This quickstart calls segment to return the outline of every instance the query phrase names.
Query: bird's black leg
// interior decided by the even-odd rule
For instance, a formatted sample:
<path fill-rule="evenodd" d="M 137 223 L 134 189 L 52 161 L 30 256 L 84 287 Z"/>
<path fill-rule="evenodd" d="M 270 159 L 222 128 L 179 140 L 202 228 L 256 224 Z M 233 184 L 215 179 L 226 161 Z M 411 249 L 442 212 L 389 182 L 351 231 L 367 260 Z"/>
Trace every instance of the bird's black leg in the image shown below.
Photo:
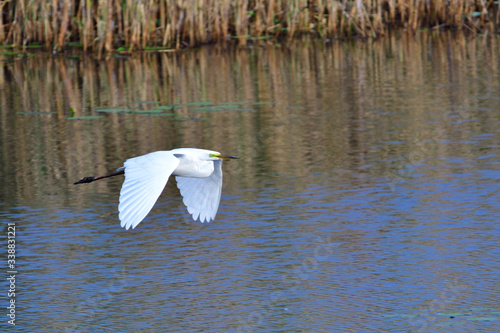
<path fill-rule="evenodd" d="M 98 177 L 85 177 L 82 179 L 74 183 L 75 184 L 90 183 L 94 181 L 102 179 L 119 175 L 124 174 L 124 170 L 121 170 L 117 172 L 112 174 Z"/>

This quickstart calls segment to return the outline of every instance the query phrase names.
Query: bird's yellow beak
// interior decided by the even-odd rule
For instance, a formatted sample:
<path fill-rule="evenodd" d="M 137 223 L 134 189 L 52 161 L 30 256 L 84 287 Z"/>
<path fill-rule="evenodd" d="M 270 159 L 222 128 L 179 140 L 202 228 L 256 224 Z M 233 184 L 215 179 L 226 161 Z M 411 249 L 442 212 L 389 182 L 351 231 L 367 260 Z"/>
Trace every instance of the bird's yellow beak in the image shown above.
<path fill-rule="evenodd" d="M 229 155 L 217 154 L 219 155 L 215 156 L 221 159 L 239 159 L 239 157 L 237 157 Z"/>

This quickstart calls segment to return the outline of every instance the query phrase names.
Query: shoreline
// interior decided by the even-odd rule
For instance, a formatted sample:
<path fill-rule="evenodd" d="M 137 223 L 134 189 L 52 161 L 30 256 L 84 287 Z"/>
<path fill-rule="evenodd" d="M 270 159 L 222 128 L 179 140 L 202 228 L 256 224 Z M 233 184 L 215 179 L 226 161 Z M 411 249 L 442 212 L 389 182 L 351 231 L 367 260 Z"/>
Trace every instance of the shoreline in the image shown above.
<path fill-rule="evenodd" d="M 73 45 L 68 45 L 65 49 L 58 51 L 46 49 L 41 45 L 28 45 L 24 48 L 17 48 L 13 46 L 2 47 L 0 44 L 0 61 L 21 60 L 39 56 L 47 56 L 56 58 L 61 56 L 71 59 L 94 59 L 99 60 L 113 58 L 129 58 L 137 56 L 145 56 L 149 54 L 180 54 L 185 51 L 195 50 L 203 48 L 211 48 L 219 52 L 241 50 L 250 50 L 254 48 L 287 48 L 291 49 L 309 44 L 314 47 L 327 47 L 344 43 L 366 43 L 371 44 L 380 43 L 385 40 L 414 39 L 436 40 L 441 39 L 452 40 L 450 39 L 469 40 L 477 39 L 487 41 L 498 40 L 499 34 L 473 34 L 463 30 L 456 30 L 434 31 L 422 30 L 413 33 L 402 29 L 397 29 L 390 32 L 382 38 L 350 38 L 327 40 L 322 40 L 313 36 L 298 36 L 291 40 L 275 41 L 277 42 L 256 40 L 250 42 L 243 46 L 234 41 L 226 42 L 200 44 L 193 47 L 188 47 L 176 49 L 157 47 L 149 47 L 143 50 L 135 50 L 131 51 L 115 50 L 102 54 L 91 50 L 83 51 L 81 47 Z"/>

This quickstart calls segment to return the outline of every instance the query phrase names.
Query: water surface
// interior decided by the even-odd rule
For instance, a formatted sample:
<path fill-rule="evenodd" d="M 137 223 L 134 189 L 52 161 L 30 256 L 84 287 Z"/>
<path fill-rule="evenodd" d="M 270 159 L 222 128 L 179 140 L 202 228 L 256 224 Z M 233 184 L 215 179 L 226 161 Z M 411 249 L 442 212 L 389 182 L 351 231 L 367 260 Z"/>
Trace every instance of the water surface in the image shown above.
<path fill-rule="evenodd" d="M 303 43 L 286 47 L 269 46 L 227 50 L 211 47 L 166 54 L 138 54 L 99 61 L 86 57 L 76 58 L 41 56 L 20 60 L 0 57 L 0 207 L 4 242 L 8 223 L 16 223 L 17 269 L 16 328 L 1 320 L 3 330 L 41 332 L 385 332 L 495 332 L 500 326 L 499 194 L 500 84 L 499 39 L 424 34 L 415 36 L 388 37 L 376 42 L 323 44 Z M 71 183 L 85 176 L 106 174 L 121 166 L 126 158 L 179 147 L 207 148 L 242 157 L 224 164 L 224 188 L 218 215 L 214 222 L 202 224 L 191 219 L 172 180 L 147 218 L 135 230 L 121 230 L 116 210 L 122 178 L 75 186 Z M 6 308 L 8 284 L 2 282 L 2 303 Z"/>

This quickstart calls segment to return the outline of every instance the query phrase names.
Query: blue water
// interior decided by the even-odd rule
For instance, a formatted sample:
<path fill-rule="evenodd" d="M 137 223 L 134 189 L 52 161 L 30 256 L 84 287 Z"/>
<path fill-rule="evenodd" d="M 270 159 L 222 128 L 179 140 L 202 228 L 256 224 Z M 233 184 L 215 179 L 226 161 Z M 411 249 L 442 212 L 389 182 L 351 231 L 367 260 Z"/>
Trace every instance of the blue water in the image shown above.
<path fill-rule="evenodd" d="M 16 224 L 16 326 L 9 325 L 5 313 L 0 323 L 1 331 L 27 332 L 500 332 L 500 264 L 499 147 L 500 133 L 500 76 L 459 67 L 455 78 L 437 70 L 447 51 L 436 46 L 435 55 L 422 70 L 399 81 L 393 56 L 370 62 L 364 57 L 349 59 L 331 80 L 345 80 L 345 85 L 335 85 L 319 70 L 288 72 L 297 74 L 283 95 L 269 96 L 267 91 L 234 90 L 235 96 L 216 90 L 227 100 L 240 100 L 248 95 L 269 102 L 244 113 L 207 113 L 202 121 L 158 119 L 128 114 L 113 114 L 82 122 L 44 115 L 15 115 L 19 96 L 13 93 L 12 104 L 3 105 L 4 145 L 2 149 L 0 218 L 2 222 L 1 244 L 6 244 L 8 222 Z M 98 175 L 121 166 L 124 160 L 150 151 L 197 145 L 214 149 L 242 158 L 224 164 L 224 191 L 216 220 L 205 224 L 192 221 L 172 180 L 150 214 L 135 230 L 120 229 L 116 206 L 123 177 L 75 186 L 71 183 L 85 176 Z M 258 63 L 273 60 L 260 53 L 251 72 L 254 85 L 262 84 Z M 321 78 L 316 96 L 299 84 L 315 75 Z M 0 285 L 2 308 L 8 306 L 6 279 Z M 346 76 L 354 68 L 367 71 L 355 82 Z M 409 54 L 401 68 L 409 72 L 417 68 Z M 386 79 L 372 89 L 372 78 L 382 71 Z M 285 51 L 278 56 L 293 64 Z M 146 81 L 145 92 L 157 89 Z M 423 84 L 412 91 L 414 80 Z M 127 65 L 148 66 L 140 61 Z M 318 60 L 328 55 L 317 51 Z M 488 62 L 478 59 L 478 68 Z M 7 245 L 1 257 L 7 260 Z"/>
<path fill-rule="evenodd" d="M 179 197 L 162 197 L 151 215 L 135 230 L 126 231 L 119 228 L 115 203 L 106 203 L 110 198 L 95 196 L 101 203 L 90 208 L 58 207 L 33 209 L 29 207 L 10 208 L 2 214 L 2 221 L 16 222 L 19 251 L 19 327 L 29 327 L 30 331 L 212 331 L 352 331 L 449 330 L 456 327 L 463 331 L 495 331 L 500 319 L 498 304 L 499 249 L 498 192 L 491 185 L 497 178 L 488 162 L 473 172 L 467 168 L 483 160 L 479 155 L 477 160 L 457 163 L 453 157 L 439 162 L 450 169 L 438 177 L 429 175 L 434 168 L 422 167 L 417 171 L 425 175 L 397 182 L 392 190 L 387 179 L 367 177 L 362 183 L 353 186 L 362 176 L 353 172 L 339 178 L 328 173 L 308 176 L 301 182 L 309 184 L 298 189 L 296 178 L 271 179 L 268 186 L 243 191 L 236 189 L 223 196 L 217 221 L 207 224 L 193 223 L 181 206 Z"/>

